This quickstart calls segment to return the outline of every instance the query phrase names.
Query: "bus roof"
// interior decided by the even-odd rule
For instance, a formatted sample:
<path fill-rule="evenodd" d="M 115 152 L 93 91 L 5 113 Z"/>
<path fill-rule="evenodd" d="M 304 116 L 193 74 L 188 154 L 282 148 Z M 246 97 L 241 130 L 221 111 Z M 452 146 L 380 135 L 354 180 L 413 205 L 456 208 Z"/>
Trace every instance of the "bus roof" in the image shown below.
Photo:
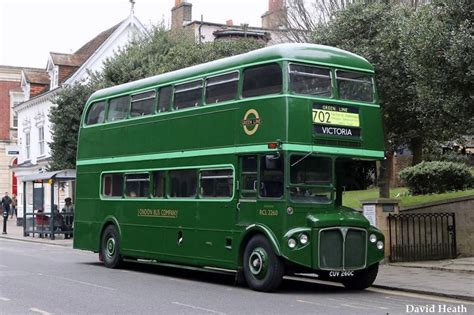
<path fill-rule="evenodd" d="M 89 101 L 142 89 L 158 85 L 166 85 L 167 83 L 202 76 L 210 73 L 228 70 L 244 65 L 248 65 L 282 59 L 303 61 L 341 68 L 357 70 L 372 73 L 374 72 L 373 66 L 364 58 L 344 50 L 328 46 L 312 44 L 301 44 L 294 43 L 290 44 L 281 44 L 263 48 L 246 53 L 209 62 L 135 81 L 100 90 L 92 94 Z"/>

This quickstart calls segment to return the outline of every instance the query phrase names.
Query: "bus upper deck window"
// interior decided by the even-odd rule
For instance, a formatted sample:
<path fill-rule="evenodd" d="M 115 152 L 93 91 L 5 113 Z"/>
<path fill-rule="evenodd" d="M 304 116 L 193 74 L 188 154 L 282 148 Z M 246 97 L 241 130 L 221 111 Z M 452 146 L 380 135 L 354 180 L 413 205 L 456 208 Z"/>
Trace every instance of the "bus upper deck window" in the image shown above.
<path fill-rule="evenodd" d="M 184 84 L 176 85 L 174 93 L 174 105 L 175 109 L 179 109 L 198 106 L 201 102 L 202 94 L 202 80 L 195 80 L 197 81 L 189 82 Z"/>
<path fill-rule="evenodd" d="M 270 64 L 261 65 L 245 69 L 244 71 L 243 92 L 243 97 L 250 97 L 271 94 L 275 94 L 281 92 L 282 88 L 282 72 L 280 66 L 275 63 Z"/>
<path fill-rule="evenodd" d="M 367 102 L 372 102 L 374 92 L 372 76 L 367 74 L 358 72 L 343 71 L 337 70 L 336 74 L 339 97 L 342 99 Z"/>
<path fill-rule="evenodd" d="M 330 69 L 321 68 L 312 66 L 294 64 L 290 64 L 289 68 L 290 74 L 290 91 L 295 93 L 308 95 L 329 97 L 332 95 L 331 78 Z"/>
<path fill-rule="evenodd" d="M 166 86 L 159 89 L 158 106 L 158 112 L 166 112 L 170 110 L 170 104 L 172 96 L 172 87 L 170 86 Z"/>
<path fill-rule="evenodd" d="M 151 114 L 153 113 L 153 109 L 156 92 L 154 91 L 149 91 L 143 93 L 132 95 L 131 100 L 131 104 L 130 117 L 137 117 Z"/>
<path fill-rule="evenodd" d="M 110 100 L 109 105 L 109 109 L 107 117 L 107 121 L 111 122 L 125 119 L 127 117 L 129 106 L 129 96 L 124 96 L 116 98 Z"/>
<path fill-rule="evenodd" d="M 94 103 L 91 107 L 87 115 L 86 122 L 87 125 L 92 125 L 102 123 L 105 121 L 105 112 L 106 104 L 105 100 L 100 102 Z"/>
<path fill-rule="evenodd" d="M 237 95 L 238 86 L 239 74 L 238 72 L 230 73 L 209 78 L 206 81 L 206 103 L 209 104 L 221 102 L 235 99 Z"/>

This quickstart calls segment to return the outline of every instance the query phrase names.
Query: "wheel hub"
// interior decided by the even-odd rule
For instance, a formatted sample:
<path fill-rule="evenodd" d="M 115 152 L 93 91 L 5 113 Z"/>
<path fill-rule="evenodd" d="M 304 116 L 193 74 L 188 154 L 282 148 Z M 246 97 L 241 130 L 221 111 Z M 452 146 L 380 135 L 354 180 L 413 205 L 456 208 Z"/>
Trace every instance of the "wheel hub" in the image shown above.
<path fill-rule="evenodd" d="M 113 237 L 109 237 L 106 243 L 106 255 L 108 258 L 112 258 L 114 256 L 115 252 L 115 239 Z"/>
<path fill-rule="evenodd" d="M 266 273 L 267 272 L 268 256 L 264 249 L 262 248 L 257 248 L 252 251 L 252 252 L 249 257 L 249 267 L 250 271 L 254 276 L 258 278 L 262 278 Z"/>

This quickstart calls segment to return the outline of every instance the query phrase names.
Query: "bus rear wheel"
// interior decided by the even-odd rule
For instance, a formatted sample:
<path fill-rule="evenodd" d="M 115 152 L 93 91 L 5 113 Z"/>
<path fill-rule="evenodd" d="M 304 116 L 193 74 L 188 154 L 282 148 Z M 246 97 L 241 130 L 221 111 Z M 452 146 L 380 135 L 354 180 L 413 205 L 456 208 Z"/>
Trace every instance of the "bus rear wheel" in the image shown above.
<path fill-rule="evenodd" d="M 257 235 L 250 240 L 246 246 L 243 260 L 245 279 L 250 288 L 254 290 L 268 292 L 276 290 L 278 288 L 282 281 L 284 273 L 284 267 L 280 258 L 276 255 L 267 239 L 262 235 Z"/>
<path fill-rule="evenodd" d="M 101 245 L 100 256 L 102 258 L 104 265 L 108 268 L 117 268 L 121 266 L 122 262 L 122 258 L 120 254 L 120 242 L 119 238 L 118 233 L 114 225 L 108 225 L 105 229 L 102 235 L 101 241 Z"/>
<path fill-rule="evenodd" d="M 355 276 L 342 281 L 342 283 L 347 289 L 354 290 L 362 290 L 367 288 L 371 286 L 377 277 L 379 264 L 377 263 L 368 268 L 360 271 L 356 272 Z"/>

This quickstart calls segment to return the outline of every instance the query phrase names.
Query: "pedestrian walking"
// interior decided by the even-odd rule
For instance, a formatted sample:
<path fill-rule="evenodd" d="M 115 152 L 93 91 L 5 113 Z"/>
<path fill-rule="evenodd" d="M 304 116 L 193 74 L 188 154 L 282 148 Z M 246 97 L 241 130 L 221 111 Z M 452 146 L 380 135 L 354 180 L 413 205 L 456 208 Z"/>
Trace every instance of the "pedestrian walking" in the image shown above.
<path fill-rule="evenodd" d="M 5 196 L 2 198 L 1 203 L 3 211 L 3 230 L 2 234 L 7 234 L 6 228 L 7 224 L 8 216 L 9 214 L 12 201 L 12 200 L 9 196 L 8 192 L 5 192 Z"/>

